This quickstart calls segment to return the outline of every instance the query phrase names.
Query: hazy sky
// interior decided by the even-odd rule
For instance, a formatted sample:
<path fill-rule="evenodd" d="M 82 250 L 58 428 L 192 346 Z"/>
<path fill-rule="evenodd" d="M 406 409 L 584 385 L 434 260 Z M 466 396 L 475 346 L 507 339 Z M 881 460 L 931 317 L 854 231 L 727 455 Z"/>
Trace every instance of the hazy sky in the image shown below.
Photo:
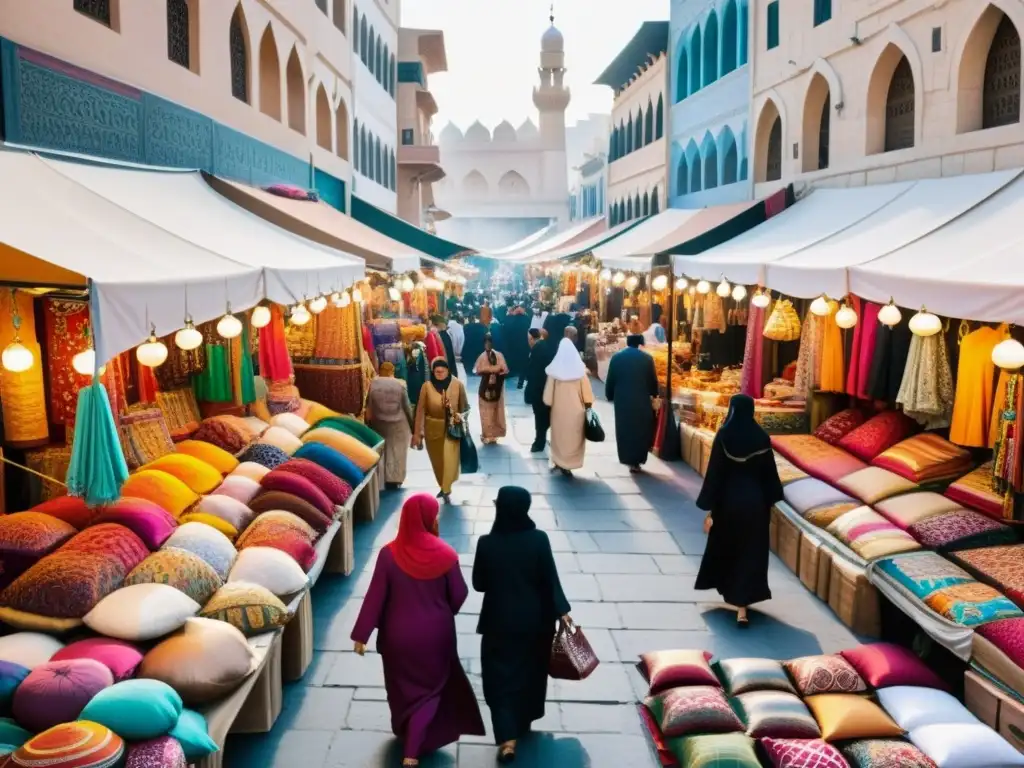
<path fill-rule="evenodd" d="M 445 37 L 449 72 L 430 75 L 430 87 L 441 110 L 434 120 L 435 134 L 450 120 L 464 130 L 477 118 L 491 129 L 505 118 L 516 126 L 537 113 L 532 102 L 532 88 L 537 84 L 541 36 L 548 26 L 550 0 L 402 0 L 402 26 L 443 30 Z M 590 0 L 557 0 L 554 7 L 555 23 L 565 37 L 567 81 L 573 95 L 566 119 L 569 125 L 590 113 L 611 112 L 612 89 L 592 84 L 645 21 L 667 20 L 670 0 L 631 0 L 625 3 Z"/>

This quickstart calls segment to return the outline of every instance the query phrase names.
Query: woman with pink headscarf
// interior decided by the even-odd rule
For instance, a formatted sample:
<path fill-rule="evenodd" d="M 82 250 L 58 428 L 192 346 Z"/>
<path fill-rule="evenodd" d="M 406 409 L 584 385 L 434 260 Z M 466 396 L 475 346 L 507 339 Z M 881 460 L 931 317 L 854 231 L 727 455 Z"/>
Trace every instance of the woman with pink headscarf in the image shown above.
<path fill-rule="evenodd" d="M 455 617 L 469 593 L 454 549 L 438 536 L 439 503 L 425 493 L 410 497 L 403 505 L 398 534 L 378 555 L 373 577 L 351 636 L 357 653 L 364 654 L 372 631 L 377 629 L 377 650 L 382 658 L 393 732 L 403 743 L 403 766 L 417 766 L 420 757 L 457 741 L 463 735 L 483 735 L 485 731 L 476 698 L 458 656 Z"/>

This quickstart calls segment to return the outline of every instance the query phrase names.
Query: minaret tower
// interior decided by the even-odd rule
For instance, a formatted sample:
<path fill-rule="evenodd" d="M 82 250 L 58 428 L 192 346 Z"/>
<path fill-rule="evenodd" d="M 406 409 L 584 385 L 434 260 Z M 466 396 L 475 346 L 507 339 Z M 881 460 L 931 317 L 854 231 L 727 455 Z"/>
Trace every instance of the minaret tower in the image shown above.
<path fill-rule="evenodd" d="M 542 170 L 543 196 L 546 200 L 565 200 L 565 211 L 559 220 L 568 221 L 569 184 L 566 151 L 566 111 L 572 95 L 565 83 L 565 59 L 563 34 L 554 26 L 553 5 L 549 17 L 550 25 L 542 36 L 540 66 L 538 70 L 540 85 L 534 88 L 533 100 L 539 114 L 539 140 L 543 158 Z"/>

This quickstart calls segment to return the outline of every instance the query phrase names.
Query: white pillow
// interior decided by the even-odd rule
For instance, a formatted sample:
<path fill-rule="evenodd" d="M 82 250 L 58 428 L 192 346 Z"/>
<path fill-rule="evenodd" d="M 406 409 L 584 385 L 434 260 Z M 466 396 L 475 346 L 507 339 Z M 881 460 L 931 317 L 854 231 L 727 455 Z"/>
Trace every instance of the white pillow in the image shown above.
<path fill-rule="evenodd" d="M 980 722 L 961 702 L 948 693 L 930 688 L 907 686 L 896 686 L 877 690 L 877 696 L 880 704 L 903 730 L 908 732 L 925 726 L 938 725 L 974 725 Z"/>
<path fill-rule="evenodd" d="M 10 662 L 31 669 L 46 663 L 59 651 L 64 648 L 64 644 L 52 637 L 45 634 L 33 632 L 20 632 L 0 637 L 0 661 Z"/>
<path fill-rule="evenodd" d="M 296 414 L 290 413 L 283 413 L 273 416 L 270 423 L 272 427 L 281 427 L 297 437 L 301 437 L 304 433 L 310 429 L 310 424 Z"/>
<path fill-rule="evenodd" d="M 303 446 L 302 441 L 291 432 L 283 427 L 273 426 L 259 438 L 258 443 L 263 444 L 271 445 L 279 448 L 288 455 L 291 456 Z"/>
<path fill-rule="evenodd" d="M 815 478 L 807 478 L 788 484 L 784 489 L 784 498 L 796 512 L 802 515 L 809 510 L 822 505 L 843 502 L 857 502 L 851 496 Z"/>
<path fill-rule="evenodd" d="M 182 627 L 188 618 L 196 615 L 200 609 L 199 604 L 178 589 L 162 583 L 141 583 L 118 589 L 101 600 L 83 619 L 85 624 L 97 633 L 125 641 L 146 641 L 161 637 Z"/>
<path fill-rule="evenodd" d="M 1024 756 L 988 726 L 979 722 L 974 724 L 938 724 L 923 726 L 909 732 L 909 739 L 941 768 L 1015 768 L 1024 765 Z"/>
<path fill-rule="evenodd" d="M 196 509 L 197 512 L 209 514 L 227 522 L 240 533 L 250 524 L 255 515 L 248 505 L 236 499 L 226 495 L 215 494 L 201 497 Z"/>
<path fill-rule="evenodd" d="M 197 556 L 213 568 L 222 580 L 226 579 L 233 563 L 237 555 L 237 551 L 231 541 L 223 533 L 204 523 L 192 521 L 179 526 L 165 542 L 160 549 L 174 548 L 183 549 Z"/>
<path fill-rule="evenodd" d="M 227 580 L 228 583 L 240 581 L 254 583 L 264 587 L 276 596 L 291 595 L 305 589 L 308 584 L 308 579 L 304 571 L 291 556 L 276 548 L 255 546 L 241 549 Z"/>

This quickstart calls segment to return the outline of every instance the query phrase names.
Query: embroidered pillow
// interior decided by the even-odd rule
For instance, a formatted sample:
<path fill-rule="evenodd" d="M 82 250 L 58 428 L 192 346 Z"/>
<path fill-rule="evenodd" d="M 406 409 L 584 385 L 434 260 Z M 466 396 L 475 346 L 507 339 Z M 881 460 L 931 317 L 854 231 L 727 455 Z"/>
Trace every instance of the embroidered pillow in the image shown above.
<path fill-rule="evenodd" d="M 1024 617 L 1016 617 L 989 622 L 975 628 L 976 633 L 987 640 L 1006 655 L 1019 668 L 1024 670 Z"/>
<path fill-rule="evenodd" d="M 311 504 L 328 521 L 332 520 L 334 515 L 334 504 L 321 489 L 316 486 L 314 482 L 297 473 L 283 471 L 279 469 L 272 471 L 262 479 L 261 484 L 264 493 L 277 491 L 296 496 Z"/>
<path fill-rule="evenodd" d="M 873 505 L 876 510 L 898 527 L 905 530 L 916 523 L 937 515 L 959 509 L 961 505 L 937 493 L 924 491 L 919 491 L 898 496 L 881 501 Z"/>
<path fill-rule="evenodd" d="M 187 768 L 188 764 L 183 748 L 177 740 L 168 735 L 131 744 L 128 748 L 125 764 L 125 768 Z"/>
<path fill-rule="evenodd" d="M 1023 616 L 1022 612 L 1013 602 L 991 587 L 977 582 L 966 583 L 942 588 L 932 593 L 925 599 L 925 603 L 937 613 L 962 626 L 973 626 L 995 620 Z"/>
<path fill-rule="evenodd" d="M 723 733 L 743 731 L 744 727 L 720 688 L 709 686 L 688 686 L 669 689 L 645 699 L 644 705 L 652 715 L 665 738 L 670 738 L 692 734 Z"/>
<path fill-rule="evenodd" d="M 211 443 L 230 454 L 235 455 L 244 450 L 250 441 L 251 436 L 248 430 L 242 430 L 236 425 L 218 417 L 206 418 L 201 424 L 193 436 L 195 440 Z"/>
<path fill-rule="evenodd" d="M 224 479 L 222 483 L 210 495 L 226 496 L 244 504 L 248 505 L 261 490 L 259 482 L 240 475 L 231 475 Z"/>
<path fill-rule="evenodd" d="M 226 622 L 232 625 L 247 637 L 274 630 L 288 622 L 290 615 L 284 603 L 264 587 L 246 582 L 229 582 L 219 589 L 200 611 L 200 616 Z"/>
<path fill-rule="evenodd" d="M 870 739 L 854 741 L 846 744 L 841 749 L 851 768 L 939 768 L 934 762 L 914 745 L 905 741 L 894 739 Z"/>
<path fill-rule="evenodd" d="M 735 658 L 717 662 L 715 668 L 728 695 L 735 696 L 754 691 L 779 691 L 787 693 L 796 693 L 783 667 L 781 662 L 772 659 L 750 658 Z"/>
<path fill-rule="evenodd" d="M 104 597 L 120 587 L 125 575 L 124 566 L 115 558 L 93 553 L 61 552 L 45 557 L 21 575 L 0 594 L 0 604 L 14 610 L 55 619 L 81 619 Z M 69 629 L 79 622 L 63 627 Z"/>
<path fill-rule="evenodd" d="M 946 489 L 945 495 L 951 499 L 966 507 L 980 511 L 996 519 L 1001 519 L 1003 515 L 1003 497 L 993 487 L 993 463 L 989 461 L 960 478 Z"/>
<path fill-rule="evenodd" d="M 226 579 L 237 553 L 235 547 L 225 535 L 202 523 L 190 522 L 180 526 L 164 545 L 163 549 L 176 548 L 182 549 L 196 555 L 209 564 L 221 579 Z"/>
<path fill-rule="evenodd" d="M 325 468 L 309 460 L 300 458 L 294 458 L 279 467 L 274 471 L 296 474 L 310 481 L 327 496 L 334 506 L 343 506 L 352 493 L 352 487 Z"/>
<path fill-rule="evenodd" d="M 307 444 L 313 442 L 324 444 L 338 451 L 350 459 L 361 470 L 365 473 L 375 466 L 380 457 L 374 449 L 368 447 L 355 437 L 339 430 L 326 427 L 321 427 L 310 430 L 303 436 L 302 443 Z"/>
<path fill-rule="evenodd" d="M 238 548 L 252 545 L 251 541 L 252 537 L 265 531 L 270 531 L 275 533 L 287 530 L 291 531 L 306 541 L 311 544 L 317 540 L 317 532 L 301 518 L 290 512 L 282 510 L 273 510 L 261 513 L 240 538 L 238 542 Z"/>
<path fill-rule="evenodd" d="M 161 457 L 144 466 L 142 470 L 156 470 L 165 472 L 177 478 L 198 494 L 208 493 L 220 484 L 223 476 L 219 471 L 209 464 L 185 453 L 173 453 Z"/>
<path fill-rule="evenodd" d="M 838 447 L 830 445 L 811 435 L 776 435 L 771 440 L 773 448 L 787 459 L 813 477 L 832 483 L 849 474 L 865 466 L 864 462 Z"/>
<path fill-rule="evenodd" d="M 917 428 L 916 423 L 900 411 L 886 411 L 871 418 L 839 440 L 838 446 L 864 461 L 870 463 L 875 457 L 913 433 Z"/>
<path fill-rule="evenodd" d="M 126 576 L 125 585 L 149 583 L 167 584 L 182 592 L 202 606 L 223 584 L 222 580 L 211 566 L 197 555 L 183 549 L 168 547 L 149 556 Z"/>
<path fill-rule="evenodd" d="M 32 512 L 46 514 L 63 521 L 80 530 L 91 524 L 96 515 L 97 510 L 90 508 L 82 498 L 68 495 L 64 495 L 48 500 L 37 505 L 30 510 Z"/>
<path fill-rule="evenodd" d="M 761 763 L 757 756 L 753 740 L 741 733 L 689 736 L 670 740 L 667 745 L 670 754 L 674 757 L 676 765 L 692 768 L 761 768 Z"/>
<path fill-rule="evenodd" d="M 169 473 L 158 470 L 140 470 L 130 475 L 122 487 L 121 492 L 122 496 L 126 496 L 142 498 L 156 503 L 176 518 L 197 501 L 200 496 L 180 480 Z"/>
<path fill-rule="evenodd" d="M 843 478 L 839 482 L 837 487 L 866 504 L 872 505 L 888 498 L 909 492 L 918 488 L 917 484 L 885 469 L 876 466 L 872 466 L 857 471 Z"/>
<path fill-rule="evenodd" d="M 804 703 L 794 694 L 775 691 L 755 691 L 739 695 L 735 699 L 737 713 L 746 724 L 746 734 L 755 738 L 769 737 L 787 739 L 811 739 L 820 737 L 819 727 Z"/>
<path fill-rule="evenodd" d="M 67 522 L 43 513 L 31 511 L 0 516 L 0 560 L 3 564 L 4 572 L 13 575 L 20 573 L 44 556 L 55 550 L 76 534 L 76 528 Z"/>
<path fill-rule="evenodd" d="M 980 513 L 965 509 L 960 509 L 934 516 L 914 524 L 907 531 L 925 547 L 946 551 L 1013 543 L 1017 539 L 1013 529 Z"/>
<path fill-rule="evenodd" d="M 252 525 L 240 539 L 238 545 L 240 554 L 251 548 L 272 548 L 288 556 L 306 573 L 312 569 L 317 559 L 317 552 L 309 540 L 301 531 L 290 525 L 282 523 L 260 526 Z M 296 518 L 296 522 L 304 524 Z M 255 582 L 262 583 L 262 579 Z"/>
<path fill-rule="evenodd" d="M 145 499 L 129 497 L 123 497 L 101 509 L 95 521 L 97 524 L 104 523 L 118 524 L 132 531 L 143 543 L 150 552 L 158 549 L 171 534 L 178 524 L 174 517 L 162 507 L 154 502 Z"/>
<path fill-rule="evenodd" d="M 846 761 L 837 748 L 818 738 L 804 739 L 785 739 L 765 738 L 760 741 L 771 766 L 775 768 L 848 768 Z"/>
<path fill-rule="evenodd" d="M 258 464 L 267 468 L 268 470 L 273 469 L 289 460 L 290 455 L 281 449 L 269 444 L 257 443 L 252 445 L 239 457 L 240 461 L 244 463 L 249 462 Z"/>
<path fill-rule="evenodd" d="M 817 694 L 842 693 L 854 693 L 866 691 L 867 688 L 863 680 L 852 666 L 840 655 L 817 655 L 794 659 L 783 664 L 792 679 L 800 695 L 805 697 Z"/>
<path fill-rule="evenodd" d="M 711 654 L 703 651 L 695 650 L 668 650 L 648 652 L 641 655 L 637 668 L 644 679 L 649 685 L 649 694 L 655 695 L 665 690 L 681 686 L 716 686 L 720 685 L 709 664 Z"/>
<path fill-rule="evenodd" d="M 779 476 L 781 482 L 784 486 L 795 481 L 804 479 L 809 477 L 809 475 L 790 461 L 776 452 L 774 455 L 776 466 Z"/>
<path fill-rule="evenodd" d="M 939 677 L 933 672 L 912 652 L 900 646 L 890 643 L 880 642 L 860 646 L 840 652 L 843 657 L 873 689 L 877 689 L 895 686 L 918 686 L 943 690 L 947 687 Z"/>
<path fill-rule="evenodd" d="M 851 739 L 881 738 L 903 736 L 903 731 L 882 708 L 867 698 L 853 694 L 822 694 L 808 697 L 805 702 L 817 721 L 821 730 L 823 739 L 829 742 Z"/>
<path fill-rule="evenodd" d="M 212 467 L 222 475 L 227 475 L 234 471 L 239 465 L 238 459 L 230 453 L 210 443 L 197 440 L 186 440 L 176 444 L 176 451 L 180 454 L 190 456 Z"/>
<path fill-rule="evenodd" d="M 316 531 L 316 535 L 322 534 L 331 525 L 331 518 L 326 516 L 317 508 L 304 499 L 294 494 L 278 490 L 266 490 L 257 495 L 249 505 L 257 517 L 266 512 L 281 511 L 290 513 L 303 520 Z M 296 475 L 295 480 L 304 480 Z"/>
<path fill-rule="evenodd" d="M 230 474 L 236 477 L 244 477 L 259 483 L 260 480 L 271 470 L 261 464 L 251 461 L 247 461 L 239 464 L 237 468 Z"/>
<path fill-rule="evenodd" d="M 125 750 L 125 743 L 121 737 L 110 729 L 98 723 L 84 720 L 60 724 L 34 736 L 11 754 L 12 766 L 21 767 L 47 766 L 51 768 L 111 768 L 119 764 Z"/>
<path fill-rule="evenodd" d="M 881 560 L 875 566 L 881 571 L 922 600 L 941 588 L 975 581 L 968 573 L 937 553 L 931 552 L 922 552 L 895 556 Z"/>
<path fill-rule="evenodd" d="M 366 473 L 357 466 L 345 455 L 329 446 L 319 443 L 307 443 L 295 453 L 294 458 L 308 460 L 322 467 L 353 488 L 358 487 L 363 481 Z"/>
<path fill-rule="evenodd" d="M 143 541 L 125 526 L 113 523 L 102 523 L 83 530 L 60 548 L 61 553 L 78 553 L 99 555 L 119 561 L 126 573 L 140 563 L 150 552 Z"/>
<path fill-rule="evenodd" d="M 12 711 L 19 724 L 37 733 L 59 724 L 76 720 L 88 702 L 102 690 L 114 684 L 113 676 L 109 669 L 99 662 L 89 659 L 75 659 L 62 661 L 50 661 L 33 669 L 15 692 L 12 704 Z"/>
<path fill-rule="evenodd" d="M 845 436 L 865 422 L 864 413 L 858 409 L 850 408 L 835 414 L 820 424 L 813 434 L 819 439 L 831 445 L 835 445 Z"/>
<path fill-rule="evenodd" d="M 143 657 L 142 652 L 133 645 L 119 640 L 103 637 L 93 637 L 71 643 L 54 654 L 51 661 L 60 661 L 76 659 L 89 659 L 102 663 L 110 670 L 115 682 L 133 677 Z"/>

